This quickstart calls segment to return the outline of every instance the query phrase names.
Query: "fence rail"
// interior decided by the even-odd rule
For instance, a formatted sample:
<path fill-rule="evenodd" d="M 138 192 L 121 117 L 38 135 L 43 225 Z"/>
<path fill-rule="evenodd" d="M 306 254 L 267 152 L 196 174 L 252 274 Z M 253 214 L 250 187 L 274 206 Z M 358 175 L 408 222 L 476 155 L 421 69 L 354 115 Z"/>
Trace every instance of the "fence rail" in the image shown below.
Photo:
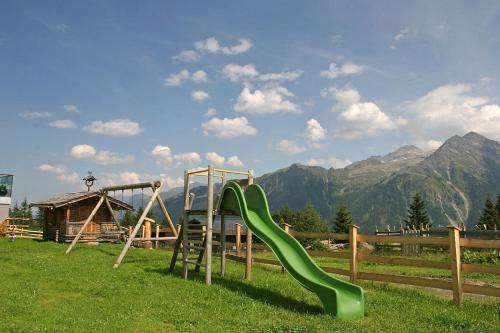
<path fill-rule="evenodd" d="M 348 234 L 330 233 L 307 233 L 290 230 L 290 225 L 285 225 L 283 229 L 296 238 L 301 239 L 325 239 L 347 241 L 348 252 L 307 251 L 312 257 L 327 257 L 349 260 L 349 269 L 344 269 L 332 267 L 320 267 L 325 271 L 334 274 L 348 276 L 352 282 L 359 280 L 366 280 L 401 284 L 451 290 L 453 294 L 453 301 L 457 304 L 461 304 L 463 300 L 463 293 L 468 293 L 491 296 L 500 297 L 500 287 L 483 283 L 478 284 L 463 281 L 463 272 L 471 272 L 500 275 L 500 266 L 462 263 L 461 258 L 461 248 L 496 249 L 500 249 L 500 240 L 491 240 L 467 238 L 460 238 L 460 233 L 458 228 L 450 226 L 448 230 L 448 237 L 437 237 L 433 236 L 423 237 L 390 235 L 365 235 L 357 233 L 358 227 L 350 224 Z M 375 255 L 357 252 L 358 242 L 390 244 L 421 244 L 436 245 L 449 248 L 450 254 L 450 261 L 439 261 Z M 438 278 L 411 276 L 359 271 L 358 262 L 365 262 L 440 269 L 452 271 L 450 278 Z M 282 266 L 278 260 L 261 258 L 252 258 L 251 263 L 259 263 L 276 266 Z M 239 262 L 246 263 L 246 258 L 240 255 L 242 249 L 236 248 L 237 255 L 226 255 L 227 259 Z M 236 232 L 237 237 L 236 244 L 242 246 L 241 238 L 242 232 Z"/>

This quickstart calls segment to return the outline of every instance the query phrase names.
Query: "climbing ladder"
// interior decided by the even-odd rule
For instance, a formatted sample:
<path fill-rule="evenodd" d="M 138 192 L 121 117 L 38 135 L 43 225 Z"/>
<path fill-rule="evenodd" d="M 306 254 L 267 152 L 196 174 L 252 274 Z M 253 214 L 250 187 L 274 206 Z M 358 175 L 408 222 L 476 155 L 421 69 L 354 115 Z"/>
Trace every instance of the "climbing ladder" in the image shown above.
<path fill-rule="evenodd" d="M 181 250 L 182 250 L 182 275 L 185 280 L 188 276 L 188 265 L 195 265 L 194 271 L 199 272 L 201 267 L 205 267 L 205 284 L 211 285 L 212 265 L 213 223 L 215 216 L 220 215 L 221 220 L 220 243 L 221 271 L 221 277 L 225 274 L 226 243 L 225 224 L 225 215 L 235 215 L 230 212 L 219 211 L 219 204 L 220 196 L 217 196 L 214 204 L 214 178 L 221 179 L 221 189 L 225 184 L 227 179 L 225 174 L 245 175 L 247 184 L 253 183 L 253 171 L 250 170 L 246 172 L 216 169 L 209 165 L 207 169 L 201 170 L 186 170 L 184 176 L 184 212 L 182 225 L 175 245 L 173 254 L 170 265 L 170 272 L 173 272 Z M 208 178 L 207 191 L 207 208 L 202 210 L 196 210 L 192 209 L 194 198 L 194 194 L 189 191 L 190 176 L 205 176 Z M 191 216 L 206 216 L 206 222 L 202 223 L 190 221 Z M 247 239 L 251 240 L 251 232 L 248 231 Z M 205 264 L 202 263 L 205 256 Z"/>

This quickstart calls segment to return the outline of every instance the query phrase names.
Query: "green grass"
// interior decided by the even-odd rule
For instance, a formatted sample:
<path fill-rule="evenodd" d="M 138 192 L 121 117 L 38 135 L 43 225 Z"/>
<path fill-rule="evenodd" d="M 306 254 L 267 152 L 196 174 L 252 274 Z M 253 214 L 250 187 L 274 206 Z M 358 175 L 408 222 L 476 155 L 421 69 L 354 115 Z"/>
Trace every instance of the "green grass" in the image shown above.
<path fill-rule="evenodd" d="M 113 269 L 112 266 L 121 247 L 114 245 L 87 246 L 79 244 L 71 254 L 63 255 L 67 245 L 18 239 L 12 243 L 5 239 L 0 239 L 0 332 L 498 332 L 500 325 L 500 300 L 484 298 L 466 299 L 462 307 L 454 306 L 449 299 L 424 290 L 376 283 L 361 283 L 366 292 L 366 317 L 357 321 L 342 321 L 324 314 L 316 296 L 301 287 L 287 275 L 281 274 L 275 269 L 259 265 L 254 266 L 252 283 L 242 281 L 244 265 L 228 261 L 227 277 L 222 279 L 214 272 L 212 287 L 205 286 L 203 275 L 190 272 L 190 279 L 186 281 L 180 278 L 179 268 L 175 274 L 166 274 L 171 252 L 131 248 L 120 269 Z"/>

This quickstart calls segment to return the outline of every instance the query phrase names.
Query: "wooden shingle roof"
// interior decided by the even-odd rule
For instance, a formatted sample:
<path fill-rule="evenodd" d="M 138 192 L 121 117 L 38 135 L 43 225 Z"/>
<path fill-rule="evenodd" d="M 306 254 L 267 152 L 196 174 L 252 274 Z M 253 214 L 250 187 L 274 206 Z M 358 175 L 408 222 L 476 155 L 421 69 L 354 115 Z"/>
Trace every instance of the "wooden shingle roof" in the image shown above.
<path fill-rule="evenodd" d="M 92 192 L 85 191 L 83 192 L 73 192 L 51 197 L 45 200 L 30 203 L 30 207 L 51 208 L 57 208 L 66 206 L 81 201 L 93 198 L 100 198 L 104 193 L 95 191 Z M 132 206 L 124 202 L 109 196 L 108 195 L 108 199 L 111 205 L 116 206 L 120 210 L 131 210 L 134 208 Z"/>

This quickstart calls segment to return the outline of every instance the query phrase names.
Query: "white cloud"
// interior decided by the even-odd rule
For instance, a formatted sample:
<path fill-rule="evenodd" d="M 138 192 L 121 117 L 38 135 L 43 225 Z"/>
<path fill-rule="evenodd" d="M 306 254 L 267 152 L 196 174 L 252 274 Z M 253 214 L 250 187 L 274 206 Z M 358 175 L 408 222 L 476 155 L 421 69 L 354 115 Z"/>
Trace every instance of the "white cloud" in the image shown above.
<path fill-rule="evenodd" d="M 132 163 L 135 159 L 133 155 L 119 153 L 115 152 L 105 151 L 98 151 L 92 146 L 87 144 L 75 145 L 77 146 L 72 147 L 69 153 L 72 157 L 80 159 L 89 159 L 95 163 L 103 165 L 116 164 L 125 164 Z"/>
<path fill-rule="evenodd" d="M 200 90 L 199 90 L 191 92 L 191 96 L 192 100 L 197 102 L 200 103 L 201 103 L 211 98 L 208 92 Z"/>
<path fill-rule="evenodd" d="M 311 118 L 311 119 L 307 121 L 306 137 L 307 137 L 309 141 L 314 142 L 322 141 L 326 138 L 327 130 L 323 128 L 319 122 L 315 119 Z"/>
<path fill-rule="evenodd" d="M 300 77 L 304 72 L 299 70 L 294 71 L 290 71 L 273 73 L 267 73 L 263 74 L 259 73 L 253 64 L 242 65 L 234 64 L 227 64 L 223 69 L 223 75 L 229 79 L 234 82 L 247 80 L 270 81 L 291 81 L 295 80 Z"/>
<path fill-rule="evenodd" d="M 80 113 L 79 112 L 78 107 L 72 104 L 67 104 L 62 107 L 64 108 L 66 112 L 76 113 Z"/>
<path fill-rule="evenodd" d="M 231 166 L 238 167 L 243 166 L 243 162 L 240 160 L 238 156 L 234 155 L 235 156 L 229 156 L 226 163 Z"/>
<path fill-rule="evenodd" d="M 173 178 L 168 176 L 164 174 L 161 174 L 160 177 L 165 184 L 167 188 L 173 188 L 182 187 L 184 183 L 184 181 L 181 177 Z"/>
<path fill-rule="evenodd" d="M 77 158 L 90 158 L 95 156 L 96 154 L 96 150 L 93 146 L 86 144 L 82 144 L 74 146 L 70 149 L 69 153 L 72 157 Z"/>
<path fill-rule="evenodd" d="M 174 160 L 177 161 L 186 163 L 190 165 L 192 165 L 201 162 L 201 158 L 199 154 L 195 152 L 186 152 L 188 153 L 183 153 L 175 154 L 173 157 Z"/>
<path fill-rule="evenodd" d="M 288 99 L 289 97 L 293 97 L 295 96 L 284 87 L 279 85 L 261 89 L 256 89 L 252 92 L 248 87 L 244 87 L 237 99 L 233 109 L 238 112 L 242 112 L 254 114 L 261 114 L 281 112 L 294 113 L 299 113 L 302 111 L 299 106 Z"/>
<path fill-rule="evenodd" d="M 49 126 L 58 128 L 65 129 L 75 128 L 77 127 L 75 123 L 73 121 L 69 120 L 56 120 L 49 123 Z"/>
<path fill-rule="evenodd" d="M 384 130 L 391 130 L 396 128 L 405 124 L 405 120 L 400 118 L 395 120 L 392 119 L 383 112 L 380 109 L 374 102 L 360 102 L 351 105 L 345 110 L 341 112 L 339 116 L 340 124 L 340 128 L 337 130 L 336 135 L 344 138 L 353 139 L 365 136 L 373 136 Z"/>
<path fill-rule="evenodd" d="M 329 66 L 328 70 L 321 71 L 321 76 L 329 79 L 333 79 L 342 76 L 355 75 L 362 74 L 365 69 L 364 67 L 350 62 L 345 63 L 339 67 L 336 63 L 332 62 Z"/>
<path fill-rule="evenodd" d="M 305 147 L 298 144 L 295 141 L 291 140 L 284 139 L 279 141 L 279 142 L 275 144 L 274 148 L 279 151 L 288 154 L 295 154 L 300 153 L 305 151 Z"/>
<path fill-rule="evenodd" d="M 332 109 L 332 111 L 340 111 L 339 118 L 340 127 L 336 131 L 335 135 L 341 137 L 351 139 L 359 138 L 365 136 L 373 136 L 382 131 L 395 129 L 406 124 L 405 120 L 401 118 L 393 119 L 381 110 L 378 105 L 372 102 L 362 102 L 360 92 L 351 87 L 347 86 L 343 88 L 333 87 L 321 90 L 322 97 L 329 97 L 334 99 L 337 103 Z"/>
<path fill-rule="evenodd" d="M 223 69 L 223 75 L 230 79 L 230 80 L 234 82 L 249 79 L 258 76 L 259 74 L 254 65 L 250 64 L 245 65 L 231 64 L 227 64 Z"/>
<path fill-rule="evenodd" d="M 72 171 L 68 171 L 64 165 L 58 165 L 42 164 L 40 165 L 35 167 L 35 170 L 42 172 L 52 173 L 57 175 L 57 178 L 63 182 L 68 183 L 75 183 L 79 182 L 80 178 L 78 174 L 77 173 Z"/>
<path fill-rule="evenodd" d="M 334 110 L 351 105 L 351 104 L 358 103 L 361 99 L 360 93 L 355 89 L 348 86 L 344 88 L 339 88 L 333 85 L 332 87 L 324 89 L 320 92 L 322 97 L 328 97 L 332 98 L 336 100 L 338 104 L 334 108 Z"/>
<path fill-rule="evenodd" d="M 327 168 L 341 169 L 351 164 L 352 162 L 353 161 L 339 159 L 332 157 L 333 158 L 329 158 L 325 159 L 323 158 L 313 159 L 315 158 L 311 159 L 307 162 L 308 165 L 313 166 L 321 166 Z"/>
<path fill-rule="evenodd" d="M 205 155 L 206 160 L 210 163 L 216 165 L 220 166 L 224 165 L 224 164 L 226 160 L 224 156 L 221 156 L 219 155 L 215 152 L 207 152 Z"/>
<path fill-rule="evenodd" d="M 178 86 L 182 85 L 186 81 L 190 80 L 196 83 L 199 83 L 208 81 L 208 76 L 206 72 L 202 70 L 197 70 L 191 74 L 188 70 L 184 69 L 179 72 L 180 73 L 174 74 L 169 74 L 169 76 L 164 79 L 164 85 L 169 86 Z"/>
<path fill-rule="evenodd" d="M 94 156 L 93 160 L 95 163 L 103 165 L 116 164 L 128 164 L 132 163 L 135 159 L 133 155 L 119 153 L 115 152 L 105 151 L 100 151 Z"/>
<path fill-rule="evenodd" d="M 193 72 L 191 76 L 191 80 L 196 83 L 199 83 L 208 81 L 208 76 L 206 72 L 202 70 L 198 70 L 194 72 Z"/>
<path fill-rule="evenodd" d="M 137 122 L 132 121 L 128 119 L 115 119 L 117 120 L 106 121 L 94 121 L 83 128 L 83 130 L 91 133 L 112 136 L 133 136 L 137 135 L 143 131 L 143 130 Z"/>
<path fill-rule="evenodd" d="M 205 135 L 215 135 L 216 137 L 226 139 L 244 135 L 257 135 L 257 129 L 251 126 L 248 121 L 245 117 L 227 118 L 220 119 L 220 118 L 215 117 L 206 122 L 201 124 Z"/>
<path fill-rule="evenodd" d="M 155 180 L 147 176 L 142 175 L 136 172 L 128 171 L 122 171 L 124 172 L 112 173 L 106 173 L 99 175 L 99 182 L 104 186 L 113 186 L 123 184 L 131 184 L 140 183 L 144 181 L 151 180 Z"/>
<path fill-rule="evenodd" d="M 18 114 L 20 117 L 30 119 L 47 118 L 52 116 L 52 113 L 50 112 L 23 112 Z"/>
<path fill-rule="evenodd" d="M 171 150 L 168 146 L 158 145 L 156 146 L 155 146 L 151 153 L 155 158 L 157 163 L 157 164 L 170 165 L 173 160 Z"/>
<path fill-rule="evenodd" d="M 221 46 L 219 42 L 213 37 L 211 37 L 203 41 L 199 41 L 195 43 L 195 48 L 201 51 L 212 53 L 220 53 L 228 55 L 235 55 L 243 53 L 247 51 L 252 47 L 252 43 L 248 39 L 242 38 L 239 39 L 239 44 L 232 46 Z"/>
<path fill-rule="evenodd" d="M 397 48 L 396 44 L 400 41 L 406 38 L 411 32 L 412 34 L 412 29 L 409 28 L 411 27 L 405 26 L 395 35 L 393 39 L 393 43 L 389 46 L 391 49 L 395 49 Z"/>
<path fill-rule="evenodd" d="M 491 103 L 486 97 L 479 96 L 475 96 L 471 92 L 473 86 L 466 84 L 456 84 L 454 85 L 444 85 L 433 90 L 414 101 L 410 102 L 405 105 L 415 116 L 412 120 L 419 130 L 415 135 L 421 139 L 432 138 L 445 138 L 457 134 L 463 134 L 470 131 L 474 131 L 494 139 L 500 139 L 500 105 Z"/>
<path fill-rule="evenodd" d="M 215 108 L 210 108 L 205 112 L 204 116 L 207 117 L 213 116 L 217 114 L 215 113 L 217 113 Z"/>
<path fill-rule="evenodd" d="M 164 85 L 169 86 L 180 86 L 182 83 L 190 78 L 190 74 L 188 70 L 184 69 L 179 72 L 180 73 L 174 74 L 169 74 L 169 76 L 168 77 L 164 79 Z"/>
<path fill-rule="evenodd" d="M 54 165 L 46 164 L 42 164 L 40 165 L 35 167 L 35 170 L 43 172 L 47 172 L 54 173 L 58 174 L 63 173 L 66 171 L 66 167 L 63 165 Z"/>
<path fill-rule="evenodd" d="M 172 57 L 173 60 L 175 60 L 183 62 L 194 62 L 200 59 L 200 56 L 196 51 L 192 50 L 183 50 L 185 51 L 181 51 L 178 55 Z"/>

